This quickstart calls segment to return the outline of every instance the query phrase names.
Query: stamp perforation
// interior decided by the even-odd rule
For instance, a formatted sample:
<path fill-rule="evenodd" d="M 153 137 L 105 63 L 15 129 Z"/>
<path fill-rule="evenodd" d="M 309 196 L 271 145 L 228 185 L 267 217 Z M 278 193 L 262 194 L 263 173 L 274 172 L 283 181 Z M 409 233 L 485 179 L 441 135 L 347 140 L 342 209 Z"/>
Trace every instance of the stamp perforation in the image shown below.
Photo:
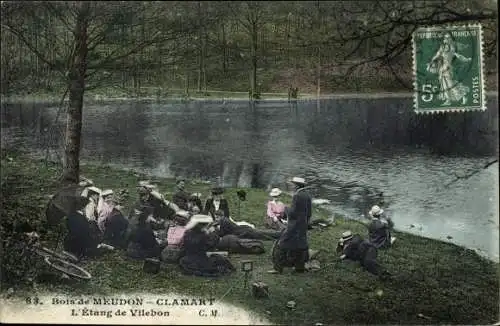
<path fill-rule="evenodd" d="M 412 37 L 412 52 L 413 78 L 413 86 L 414 90 L 413 99 L 414 111 L 418 114 L 440 114 L 448 112 L 460 112 L 481 111 L 485 111 L 487 102 L 486 97 L 486 78 L 484 74 L 484 52 L 483 54 L 484 43 L 482 25 L 478 23 L 472 23 L 468 24 L 462 24 L 458 25 L 454 24 L 448 24 L 436 26 L 421 26 L 414 31 Z M 478 32 L 478 40 L 477 44 L 480 81 L 480 85 L 481 101 L 480 106 L 460 107 L 448 107 L 440 109 L 419 109 L 418 105 L 419 87 L 417 76 L 418 71 L 417 58 L 417 43 L 416 41 L 417 33 L 422 32 L 430 32 L 437 31 L 442 32 L 448 30 L 452 30 L 455 29 L 476 29 Z"/>

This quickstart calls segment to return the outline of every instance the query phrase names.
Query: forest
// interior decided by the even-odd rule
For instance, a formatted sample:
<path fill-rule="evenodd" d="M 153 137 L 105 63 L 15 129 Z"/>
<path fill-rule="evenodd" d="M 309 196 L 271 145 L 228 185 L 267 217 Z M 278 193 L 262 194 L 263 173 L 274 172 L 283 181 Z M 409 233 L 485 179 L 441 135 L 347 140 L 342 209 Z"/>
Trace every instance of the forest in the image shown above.
<path fill-rule="evenodd" d="M 438 1 L 247 1 L 237 2 L 215 1 L 161 1 L 51 2 L 16 2 L 2 1 L 1 62 L 1 94 L 65 93 L 76 60 L 85 62 L 85 90 L 120 91 L 135 95 L 150 91 L 163 97 L 176 90 L 186 94 L 207 94 L 211 91 L 231 91 L 248 92 L 257 99 L 261 92 L 286 92 L 290 88 L 297 87 L 300 93 L 323 94 L 346 92 L 409 91 L 412 84 L 411 34 L 417 27 L 430 25 L 482 23 L 483 27 L 486 72 L 489 77 L 488 89 L 495 89 L 497 69 L 497 4 L 491 0 L 442 0 Z"/>
<path fill-rule="evenodd" d="M 231 2 L 177 1 L 109 1 L 33 2 L 3 1 L 1 13 L 1 95 L 56 94 L 64 99 L 68 98 L 62 180 L 76 184 L 79 178 L 82 120 L 85 94 L 98 91 L 109 97 L 116 89 L 138 97 L 151 90 L 158 97 L 168 97 L 176 89 L 189 98 L 192 93 L 206 95 L 218 91 L 237 91 L 248 93 L 249 99 L 259 99 L 264 92 L 298 92 L 320 95 L 337 92 L 356 92 L 405 91 L 412 90 L 412 34 L 418 28 L 423 26 L 482 23 L 483 28 L 484 54 L 488 89 L 496 89 L 497 27 L 498 14 L 495 0 L 440 0 L 436 1 L 289 1 L 273 2 L 253 1 Z"/>

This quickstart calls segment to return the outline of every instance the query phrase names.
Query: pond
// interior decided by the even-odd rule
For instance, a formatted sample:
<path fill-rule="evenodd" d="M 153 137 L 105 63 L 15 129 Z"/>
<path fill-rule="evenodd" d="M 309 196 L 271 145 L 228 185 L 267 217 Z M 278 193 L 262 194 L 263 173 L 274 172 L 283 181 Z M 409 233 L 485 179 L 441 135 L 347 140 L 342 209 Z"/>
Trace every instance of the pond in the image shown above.
<path fill-rule="evenodd" d="M 336 213 L 357 219 L 374 204 L 383 204 L 391 214 L 398 229 L 467 246 L 498 261 L 499 226 L 498 221 L 498 163 L 483 167 L 498 158 L 498 99 L 490 99 L 488 111 L 437 115 L 416 115 L 412 110 L 412 100 L 408 98 L 357 99 L 289 102 L 285 101 L 265 101 L 251 104 L 246 101 L 215 100 L 190 102 L 141 100 L 97 101 L 85 103 L 81 159 L 145 171 L 158 176 L 182 176 L 207 180 L 226 186 L 271 188 L 283 187 L 286 179 L 297 174 L 311 181 L 313 197 L 331 201 L 325 207 Z M 65 128 L 64 115 L 58 116 L 57 103 L 2 103 L 2 146 L 24 146 L 36 154 L 44 154 L 47 148 L 60 148 L 60 140 Z"/>

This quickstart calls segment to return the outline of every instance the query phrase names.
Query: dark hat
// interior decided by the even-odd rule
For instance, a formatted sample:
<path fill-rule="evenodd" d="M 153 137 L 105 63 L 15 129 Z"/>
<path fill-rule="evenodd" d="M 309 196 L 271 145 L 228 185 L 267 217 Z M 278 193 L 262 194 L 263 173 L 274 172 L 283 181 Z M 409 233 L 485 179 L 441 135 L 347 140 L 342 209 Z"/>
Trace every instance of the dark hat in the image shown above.
<path fill-rule="evenodd" d="M 211 191 L 212 195 L 220 195 L 224 193 L 224 189 L 221 187 L 213 187 Z"/>
<path fill-rule="evenodd" d="M 237 193 L 238 198 L 242 201 L 245 201 L 246 199 L 246 191 L 242 190 L 238 190 Z"/>

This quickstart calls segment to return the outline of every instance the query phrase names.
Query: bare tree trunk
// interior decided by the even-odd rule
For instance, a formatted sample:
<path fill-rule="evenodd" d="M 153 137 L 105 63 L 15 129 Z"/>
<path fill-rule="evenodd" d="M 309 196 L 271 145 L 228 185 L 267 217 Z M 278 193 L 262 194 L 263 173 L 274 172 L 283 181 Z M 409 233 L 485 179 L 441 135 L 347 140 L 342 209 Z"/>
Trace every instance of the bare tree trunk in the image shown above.
<path fill-rule="evenodd" d="M 318 100 L 320 98 L 321 90 L 321 45 L 320 47 L 322 34 L 321 32 L 322 26 L 320 19 L 321 18 L 320 3 L 321 2 L 317 1 L 317 6 L 318 12 L 317 10 L 318 18 L 317 16 L 318 28 L 318 34 L 320 38 L 320 40 L 318 40 L 317 55 L 318 55 L 317 60 L 317 96 Z"/>
<path fill-rule="evenodd" d="M 67 111 L 67 122 L 65 142 L 65 153 L 63 169 L 63 182 L 68 183 L 78 183 L 79 179 L 79 161 L 81 142 L 82 118 L 83 98 L 85 87 L 85 76 L 87 65 L 87 33 L 90 2 L 83 1 L 76 4 L 77 15 L 74 33 L 75 47 L 75 53 L 69 75 L 69 107 Z"/>
<path fill-rule="evenodd" d="M 200 22 L 200 27 L 198 33 L 198 53 L 199 51 L 198 60 L 198 69 L 197 90 L 199 92 L 201 92 L 202 86 L 203 63 L 204 50 L 203 47 L 203 23 L 202 2 L 200 1 L 197 2 L 198 8 L 198 18 Z"/>
<path fill-rule="evenodd" d="M 228 53 L 226 37 L 225 23 L 222 23 L 222 34 L 223 52 L 223 56 L 222 65 L 223 73 L 226 74 L 227 72 L 227 51 Z"/>
<path fill-rule="evenodd" d="M 256 24 L 255 21 L 252 25 L 252 45 L 251 43 L 252 48 L 251 52 L 252 64 L 252 68 L 251 93 L 252 99 L 254 99 L 256 94 L 257 88 L 257 37 L 258 37 L 257 33 L 258 33 Z"/>

